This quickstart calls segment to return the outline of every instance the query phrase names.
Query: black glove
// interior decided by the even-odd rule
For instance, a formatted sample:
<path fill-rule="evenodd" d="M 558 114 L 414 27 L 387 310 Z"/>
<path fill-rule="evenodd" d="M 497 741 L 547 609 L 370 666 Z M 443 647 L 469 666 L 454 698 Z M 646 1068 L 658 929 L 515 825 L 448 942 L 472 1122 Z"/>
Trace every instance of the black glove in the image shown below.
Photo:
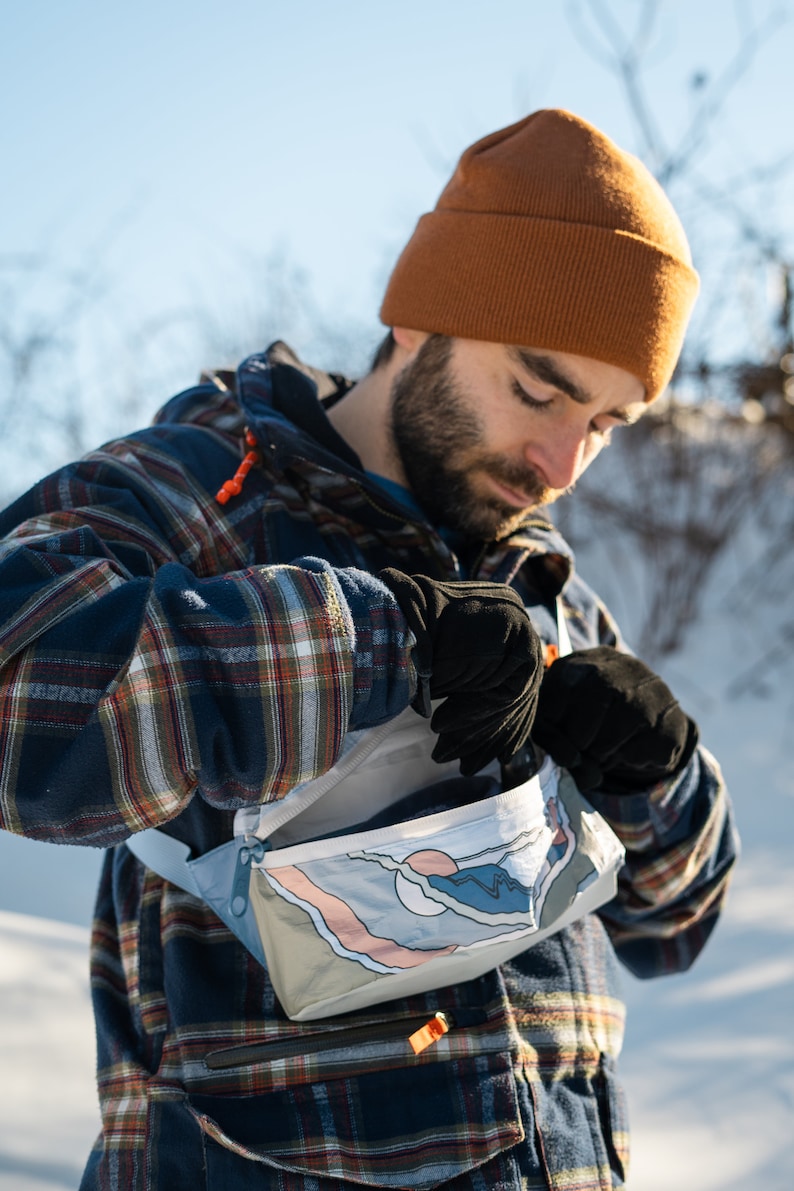
<path fill-rule="evenodd" d="M 639 659 L 610 647 L 603 646 L 570 653 L 554 662 L 543 679 L 532 739 L 549 753 L 557 763 L 568 770 L 582 791 L 604 788 L 619 794 L 643 790 L 680 772 L 690 760 L 698 741 L 698 727 L 681 709 L 666 684 Z"/>
<path fill-rule="evenodd" d="M 471 775 L 492 759 L 509 760 L 527 741 L 533 721 L 543 669 L 541 642 L 532 627 L 519 595 L 506 585 L 482 582 L 441 582 L 419 575 L 411 577 L 389 568 L 378 576 L 392 590 L 417 641 L 414 658 L 421 685 L 413 706 L 428 715 L 429 709 L 421 705 L 428 677 L 430 697 L 446 699 L 433 715 L 430 724 L 439 737 L 432 758 L 442 763 L 459 757 L 461 774 Z"/>

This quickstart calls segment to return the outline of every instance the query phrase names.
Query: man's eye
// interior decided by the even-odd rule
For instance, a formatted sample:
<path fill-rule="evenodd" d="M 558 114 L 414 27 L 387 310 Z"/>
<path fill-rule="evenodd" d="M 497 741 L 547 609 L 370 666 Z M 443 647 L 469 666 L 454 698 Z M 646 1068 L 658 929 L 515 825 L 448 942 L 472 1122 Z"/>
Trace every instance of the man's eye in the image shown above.
<path fill-rule="evenodd" d="M 512 388 L 514 393 L 523 404 L 533 409 L 546 409 L 551 403 L 551 399 L 540 400 L 530 395 L 516 379 L 512 383 Z"/>

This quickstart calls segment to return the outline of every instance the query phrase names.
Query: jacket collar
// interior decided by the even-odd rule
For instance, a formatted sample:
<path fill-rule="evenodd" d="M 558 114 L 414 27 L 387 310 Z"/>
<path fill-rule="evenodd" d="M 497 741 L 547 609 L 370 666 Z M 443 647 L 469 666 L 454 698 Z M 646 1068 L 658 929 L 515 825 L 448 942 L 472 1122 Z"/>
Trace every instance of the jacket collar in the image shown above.
<path fill-rule="evenodd" d="M 280 449 L 279 455 L 300 450 L 295 433 L 308 440 L 313 456 L 318 446 L 338 463 L 342 461 L 348 469 L 363 472 L 361 460 L 333 426 L 324 409 L 341 398 L 355 383 L 340 374 L 328 373 L 305 365 L 285 343 L 276 340 L 264 353 L 248 356 L 237 369 L 237 397 L 247 423 L 258 439 Z"/>
<path fill-rule="evenodd" d="M 405 509 L 397 505 L 367 475 L 357 454 L 333 427 L 325 410 L 348 392 L 355 382 L 340 374 L 324 372 L 304 364 L 286 344 L 277 340 L 265 352 L 249 356 L 239 366 L 236 376 L 236 393 L 245 421 L 255 435 L 263 453 L 269 456 L 276 470 L 322 468 L 328 478 L 336 474 L 348 490 L 351 481 L 366 494 L 372 514 L 384 511 L 388 520 L 409 519 Z M 544 515 L 534 510 L 508 538 L 482 545 L 480 575 L 509 582 L 519 567 L 528 562 L 539 584 L 553 597 L 565 587 L 574 570 L 574 556 L 560 533 Z"/>

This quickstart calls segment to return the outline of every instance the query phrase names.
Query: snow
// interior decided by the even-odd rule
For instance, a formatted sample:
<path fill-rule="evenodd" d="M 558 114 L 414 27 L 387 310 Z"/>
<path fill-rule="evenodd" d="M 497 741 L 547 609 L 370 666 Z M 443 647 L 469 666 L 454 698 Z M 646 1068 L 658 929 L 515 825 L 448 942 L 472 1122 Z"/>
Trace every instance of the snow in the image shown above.
<path fill-rule="evenodd" d="M 85 928 L 0 910 L 0 1072 L 0 1187 L 5 1191 L 45 1191 L 77 1187 L 88 1152 L 99 1130 L 99 1115 L 93 1077 L 94 1037 L 87 978 L 89 932 Z"/>
<path fill-rule="evenodd" d="M 790 1191 L 794 1184 L 794 918 L 794 693 L 792 649 L 782 647 L 791 628 L 791 581 L 777 574 L 778 599 L 764 599 L 743 584 L 761 550 L 750 540 L 736 544 L 712 579 L 710 594 L 683 650 L 658 667 L 701 728 L 701 738 L 720 760 L 735 802 L 744 847 L 723 918 L 699 961 L 688 974 L 642 983 L 626 975 L 625 991 L 630 1013 L 622 1066 L 632 1125 L 631 1191 L 669 1191 L 680 1186 L 706 1191 Z M 94 1044 L 87 984 L 88 923 L 99 854 L 2 837 L 0 845 L 0 979 L 0 1191 L 48 1191 L 74 1189 L 99 1125 L 92 1076 Z M 602 560 L 579 556 L 583 571 L 610 579 Z"/>
<path fill-rule="evenodd" d="M 767 1191 L 790 1191 L 794 1183 L 794 1034 L 790 1025 L 794 1003 L 794 903 L 791 872 L 791 833 L 781 849 L 747 846 L 723 920 L 696 967 L 684 976 L 646 983 L 632 982 L 628 988 L 629 1028 L 622 1064 L 633 1126 L 632 1188 L 636 1191 L 667 1191 L 676 1186 L 698 1187 L 698 1191 L 741 1191 L 762 1187 Z"/>

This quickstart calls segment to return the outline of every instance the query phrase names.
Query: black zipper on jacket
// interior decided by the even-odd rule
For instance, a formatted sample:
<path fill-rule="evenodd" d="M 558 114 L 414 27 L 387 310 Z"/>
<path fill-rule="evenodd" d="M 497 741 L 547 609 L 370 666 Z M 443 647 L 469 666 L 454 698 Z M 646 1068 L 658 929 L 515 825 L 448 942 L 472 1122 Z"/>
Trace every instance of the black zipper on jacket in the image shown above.
<path fill-rule="evenodd" d="M 300 1038 L 240 1046 L 211 1052 L 206 1055 L 205 1061 L 208 1069 L 215 1070 L 302 1057 L 306 1055 L 342 1049 L 367 1043 L 388 1041 L 402 1037 L 406 1039 L 406 1054 L 412 1054 L 408 1041 L 409 1036 L 433 1020 L 433 1015 L 426 1013 L 420 1016 L 378 1021 L 364 1026 L 346 1027 L 305 1035 Z M 448 1030 L 483 1025 L 488 1018 L 484 1009 L 457 1009 L 437 1014 L 444 1019 Z"/>

